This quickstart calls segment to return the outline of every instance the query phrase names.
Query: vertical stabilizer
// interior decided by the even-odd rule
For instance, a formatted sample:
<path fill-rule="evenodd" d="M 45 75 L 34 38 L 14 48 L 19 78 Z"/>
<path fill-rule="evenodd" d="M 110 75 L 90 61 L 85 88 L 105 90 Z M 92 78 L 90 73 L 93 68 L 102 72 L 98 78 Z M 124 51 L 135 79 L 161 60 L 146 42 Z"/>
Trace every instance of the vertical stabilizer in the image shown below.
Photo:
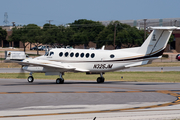
<path fill-rule="evenodd" d="M 154 29 L 153 30 L 151 33 L 142 45 L 138 51 L 138 53 L 142 54 L 146 56 L 148 56 L 158 54 L 157 56 L 161 56 L 168 42 L 173 30 L 177 28 L 178 27 L 153 27 L 150 29 Z"/>

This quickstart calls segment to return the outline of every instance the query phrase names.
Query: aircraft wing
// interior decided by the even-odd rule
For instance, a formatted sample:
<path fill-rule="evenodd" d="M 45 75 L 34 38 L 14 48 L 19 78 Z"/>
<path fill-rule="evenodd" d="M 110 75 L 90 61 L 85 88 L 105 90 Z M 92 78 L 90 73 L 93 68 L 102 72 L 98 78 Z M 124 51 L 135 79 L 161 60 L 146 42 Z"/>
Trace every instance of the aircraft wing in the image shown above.
<path fill-rule="evenodd" d="M 58 62 L 52 61 L 43 60 L 33 59 L 26 59 L 22 61 L 20 61 L 16 62 L 22 65 L 31 65 L 38 66 L 47 67 L 56 68 L 68 70 L 75 70 L 76 68 L 65 63 Z"/>
<path fill-rule="evenodd" d="M 47 67 L 59 69 L 63 69 L 69 71 L 75 71 L 82 72 L 86 72 L 89 70 L 80 69 L 72 66 L 66 63 L 59 62 L 53 61 L 44 60 L 32 59 L 26 59 L 22 61 L 18 61 L 16 62 L 22 65 L 31 65 L 38 66 Z"/>

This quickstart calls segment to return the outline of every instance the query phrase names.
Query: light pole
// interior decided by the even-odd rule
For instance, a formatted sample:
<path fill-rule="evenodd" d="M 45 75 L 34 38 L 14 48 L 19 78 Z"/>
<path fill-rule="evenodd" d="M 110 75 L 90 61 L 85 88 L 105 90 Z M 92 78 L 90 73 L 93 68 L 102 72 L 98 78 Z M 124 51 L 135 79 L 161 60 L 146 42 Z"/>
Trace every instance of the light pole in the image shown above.
<path fill-rule="evenodd" d="M 115 22 L 114 34 L 114 48 L 115 50 L 115 45 L 116 33 L 116 28 L 117 24 Z"/>
<path fill-rule="evenodd" d="M 147 19 L 144 19 L 144 42 L 146 39 L 146 23 Z"/>

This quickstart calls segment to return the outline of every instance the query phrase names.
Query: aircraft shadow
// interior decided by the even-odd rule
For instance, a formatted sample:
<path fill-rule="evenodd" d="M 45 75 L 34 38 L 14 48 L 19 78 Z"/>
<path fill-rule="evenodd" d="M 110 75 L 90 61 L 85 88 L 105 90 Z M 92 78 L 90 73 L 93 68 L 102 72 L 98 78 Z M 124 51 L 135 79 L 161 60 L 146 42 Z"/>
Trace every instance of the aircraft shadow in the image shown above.
<path fill-rule="evenodd" d="M 109 84 L 122 85 L 145 85 L 143 86 L 148 85 L 166 85 L 177 84 L 175 83 L 140 83 L 136 82 L 122 81 L 106 81 L 103 83 L 98 83 L 95 81 L 81 81 L 75 82 L 77 81 L 73 82 L 75 81 L 70 82 L 72 81 L 66 81 L 62 84 L 56 84 L 56 82 L 52 81 L 54 82 L 42 82 L 44 81 L 40 82 L 36 82 L 36 81 L 32 83 L 24 82 L 19 82 L 12 84 L 13 83 L 9 84 L 4 84 L 0 85 L 1 86 L 19 86 L 23 85 L 21 86 L 37 85 L 69 85 L 78 84 L 82 84 L 86 85 L 85 84 L 89 85 L 93 84 L 94 85 L 105 85 Z"/>

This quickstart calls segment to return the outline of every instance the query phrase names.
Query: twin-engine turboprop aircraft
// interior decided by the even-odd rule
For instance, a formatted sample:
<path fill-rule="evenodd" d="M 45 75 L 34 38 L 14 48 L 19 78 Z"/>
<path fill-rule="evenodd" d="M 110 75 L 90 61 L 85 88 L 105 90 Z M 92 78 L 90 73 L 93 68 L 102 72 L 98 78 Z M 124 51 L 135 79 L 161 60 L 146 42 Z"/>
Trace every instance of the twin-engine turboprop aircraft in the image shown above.
<path fill-rule="evenodd" d="M 46 54 L 42 56 L 34 58 L 35 59 L 29 58 L 25 58 L 25 54 L 22 53 L 20 54 L 7 51 L 6 54 L 6 59 L 7 61 L 16 62 L 22 65 L 23 65 L 22 69 L 30 72 L 30 76 L 27 78 L 28 82 L 33 82 L 34 80 L 33 75 L 31 75 L 35 72 L 42 72 L 46 74 L 44 75 L 59 75 L 60 77 L 61 78 L 57 78 L 56 83 L 60 84 L 64 83 L 64 80 L 62 76 L 63 76 L 64 72 L 86 72 L 87 74 L 96 73 L 100 74 L 100 77 L 97 78 L 97 83 L 103 83 L 105 79 L 103 76 L 103 73 L 111 71 L 115 71 L 141 65 L 150 64 L 154 59 L 161 58 L 164 50 L 172 33 L 173 30 L 178 29 L 180 28 L 176 27 L 151 27 L 149 28 L 153 30 L 152 31 L 151 33 L 142 45 L 141 47 L 128 48 L 124 49 L 114 50 L 106 50 L 102 49 L 98 50 L 86 49 L 63 49 L 65 48 L 57 49 L 52 49 Z"/>

